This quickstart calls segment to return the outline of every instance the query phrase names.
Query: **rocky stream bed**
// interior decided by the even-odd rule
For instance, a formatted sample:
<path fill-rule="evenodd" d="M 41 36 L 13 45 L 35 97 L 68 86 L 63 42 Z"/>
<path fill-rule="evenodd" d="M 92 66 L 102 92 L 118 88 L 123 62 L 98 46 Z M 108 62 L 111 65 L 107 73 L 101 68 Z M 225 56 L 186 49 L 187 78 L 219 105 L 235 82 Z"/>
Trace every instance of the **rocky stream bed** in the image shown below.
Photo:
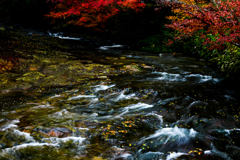
<path fill-rule="evenodd" d="M 193 160 L 238 159 L 240 155 L 239 126 L 239 93 L 235 90 L 229 89 L 221 77 L 199 60 L 179 54 L 169 54 L 163 53 L 159 55 L 131 50 L 124 46 L 108 41 L 102 41 L 77 37 L 56 33 L 25 30 L 11 31 L 2 29 L 0 51 L 6 53 L 13 53 L 19 57 L 17 67 L 12 64 L 0 72 L 0 160 L 20 160 L 24 159 L 39 160 L 43 159 L 56 160 L 80 159 L 85 160 L 102 160 L 106 159 L 121 160 Z"/>

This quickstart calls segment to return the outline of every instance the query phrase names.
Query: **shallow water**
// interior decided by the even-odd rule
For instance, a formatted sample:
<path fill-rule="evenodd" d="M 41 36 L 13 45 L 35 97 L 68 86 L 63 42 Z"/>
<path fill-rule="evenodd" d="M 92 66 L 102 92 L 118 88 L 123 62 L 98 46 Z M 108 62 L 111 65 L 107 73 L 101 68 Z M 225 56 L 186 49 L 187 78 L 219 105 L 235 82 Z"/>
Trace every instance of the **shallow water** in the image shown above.
<path fill-rule="evenodd" d="M 225 87 L 221 77 L 196 59 L 182 56 L 175 57 L 169 54 L 164 54 L 160 56 L 136 51 L 117 49 L 113 46 L 103 46 L 87 55 L 75 55 L 80 60 L 91 60 L 94 64 L 109 65 L 122 74 L 102 75 L 108 78 L 91 79 L 79 85 L 66 86 L 47 88 L 38 96 L 33 99 L 34 91 L 14 92 L 0 95 L 0 159 L 97 159 L 156 160 L 161 159 L 165 160 L 180 159 L 238 159 L 240 154 L 239 127 L 239 110 L 238 93 Z M 59 38 L 72 39 L 62 36 Z"/>

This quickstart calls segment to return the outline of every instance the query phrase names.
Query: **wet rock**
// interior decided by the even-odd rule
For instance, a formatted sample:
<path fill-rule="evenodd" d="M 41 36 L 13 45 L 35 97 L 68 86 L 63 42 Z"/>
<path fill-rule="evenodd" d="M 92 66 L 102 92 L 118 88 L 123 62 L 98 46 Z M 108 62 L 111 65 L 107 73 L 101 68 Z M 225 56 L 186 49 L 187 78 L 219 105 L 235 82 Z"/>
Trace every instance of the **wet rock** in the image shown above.
<path fill-rule="evenodd" d="M 187 108 L 189 111 L 188 112 L 193 115 L 195 114 L 202 113 L 206 110 L 206 105 L 207 107 L 208 103 L 201 101 L 195 101 L 191 103 Z"/>
<path fill-rule="evenodd" d="M 143 139 L 139 145 L 139 147 L 144 148 L 144 151 L 152 151 L 157 152 L 155 151 L 161 152 L 174 151 L 179 151 L 183 149 L 183 148 L 187 150 L 193 150 L 195 149 L 193 144 L 191 142 L 196 140 L 196 138 L 197 132 L 192 129 L 188 130 L 189 129 L 175 127 L 173 128 L 164 128 L 160 130 L 159 130 L 148 138 Z"/>
<path fill-rule="evenodd" d="M 235 159 L 239 159 L 240 155 L 240 148 L 236 146 L 228 146 L 226 147 L 226 151 L 230 156 L 231 158 Z"/>
<path fill-rule="evenodd" d="M 147 117 L 143 122 L 147 123 L 147 126 L 152 129 L 159 129 L 159 128 L 162 124 L 162 119 L 161 118 L 162 116 L 157 113 L 149 113 L 151 114 L 146 114 L 150 116 L 151 117 Z"/>
<path fill-rule="evenodd" d="M 96 112 L 101 116 L 106 115 L 111 115 L 112 114 L 114 110 L 112 108 L 111 110 L 107 111 L 109 110 L 105 111 L 100 111 Z"/>
<path fill-rule="evenodd" d="M 130 71 L 137 72 L 139 71 L 139 66 L 137 65 L 126 65 L 125 68 Z"/>
<path fill-rule="evenodd" d="M 102 79 L 107 79 L 109 77 L 105 76 L 97 76 L 97 78 Z"/>
<path fill-rule="evenodd" d="M 148 69 L 152 69 L 154 67 L 148 66 L 143 65 L 143 68 Z"/>
<path fill-rule="evenodd" d="M 200 155 L 195 154 L 191 154 L 189 155 L 183 155 L 178 158 L 178 160 L 225 160 L 225 158 L 223 158 L 217 155 L 206 154 Z"/>
<path fill-rule="evenodd" d="M 182 104 L 181 102 L 181 106 L 186 106 L 190 104 L 194 99 L 189 96 L 187 96 L 181 100 Z"/>
<path fill-rule="evenodd" d="M 34 128 L 34 126 L 27 126 L 23 128 L 26 130 L 30 130 Z"/>
<path fill-rule="evenodd" d="M 40 129 L 39 132 L 52 137 L 65 137 L 69 136 L 72 132 L 70 129 L 66 128 L 54 128 L 52 129 Z"/>
<path fill-rule="evenodd" d="M 75 125 L 76 127 L 87 128 L 91 129 L 96 128 L 102 124 L 103 123 L 99 123 L 95 122 L 87 121 L 76 120 L 75 123 Z"/>
<path fill-rule="evenodd" d="M 161 158 L 162 158 L 163 154 L 164 153 L 158 152 L 150 152 L 140 155 L 138 159 L 141 160 L 157 160 Z"/>
<path fill-rule="evenodd" d="M 195 120 L 195 124 L 193 121 L 193 125 L 194 129 L 200 132 L 208 129 L 209 127 L 210 125 L 211 127 L 211 122 L 206 118 L 203 118 Z"/>
<path fill-rule="evenodd" d="M 170 98 L 158 101 L 157 104 L 160 105 L 165 105 L 169 103 L 170 102 L 171 102 L 175 101 L 179 99 L 179 97 L 174 97 Z"/>
<path fill-rule="evenodd" d="M 0 31 L 4 31 L 6 29 L 4 27 L 0 27 Z"/>
<path fill-rule="evenodd" d="M 226 132 L 213 131 L 211 134 L 211 136 L 212 136 L 216 137 L 213 142 L 213 144 L 216 148 L 218 150 L 222 152 L 224 152 L 226 150 L 226 146 L 228 145 L 231 140 L 232 139 L 228 139 L 230 138 L 226 136 Z"/>
<path fill-rule="evenodd" d="M 15 129 L 11 129 L 6 131 L 3 137 L 2 137 L 0 142 L 2 142 L 2 147 L 7 147 L 7 148 L 15 146 L 21 144 L 25 143 L 29 143 L 34 142 L 33 136 L 32 138 L 29 133 L 18 131 L 20 130 Z"/>
<path fill-rule="evenodd" d="M 33 86 L 29 83 L 24 83 L 20 85 L 19 86 L 20 89 L 27 90 L 31 88 Z"/>
<path fill-rule="evenodd" d="M 105 152 L 101 154 L 105 155 L 103 156 L 110 158 L 108 159 L 121 160 L 131 160 L 133 159 L 129 159 L 127 158 L 132 158 L 131 154 L 127 153 L 126 152 L 124 149 L 116 147 L 117 146 L 114 146 L 112 147 Z M 124 155 L 128 155 L 126 157 L 122 156 Z"/>
<path fill-rule="evenodd" d="M 6 148 L 6 145 L 4 143 L 0 143 L 0 149 Z"/>
<path fill-rule="evenodd" d="M 235 145 L 240 148 L 240 139 L 239 134 L 240 136 L 240 130 L 232 130 L 230 134 L 230 136 L 232 140 L 232 141 L 234 144 Z"/>
<path fill-rule="evenodd" d="M 13 29 L 13 26 L 8 26 L 4 29 L 11 31 L 13 31 L 14 27 Z"/>
<path fill-rule="evenodd" d="M 19 80 L 27 82 L 32 82 L 38 80 L 38 79 L 43 77 L 46 76 L 41 73 L 36 71 L 32 71 L 34 72 L 29 72 L 22 75 L 23 76 L 18 78 L 15 80 Z"/>
<path fill-rule="evenodd" d="M 98 110 L 102 109 L 106 108 L 106 104 L 102 102 L 101 103 L 93 104 L 89 106 L 89 108 L 98 109 L 100 109 Z"/>
<path fill-rule="evenodd" d="M 209 119 L 205 118 L 201 118 L 200 121 L 200 122 L 205 123 L 209 124 L 208 123 L 210 122 Z"/>
<path fill-rule="evenodd" d="M 176 122 L 177 121 L 177 117 L 175 113 L 173 112 L 168 113 L 170 112 L 168 112 L 163 118 L 166 120 L 164 121 L 171 122 Z"/>
<path fill-rule="evenodd" d="M 232 103 L 232 104 L 236 102 L 235 98 L 234 98 L 230 95 L 225 95 L 221 98 L 224 100 L 224 103 Z"/>
<path fill-rule="evenodd" d="M 194 128 L 195 130 L 197 123 L 195 122 L 199 122 L 199 117 L 197 116 L 191 116 L 190 114 L 190 117 L 186 119 L 185 120 L 185 124 L 184 125 L 189 128 Z"/>

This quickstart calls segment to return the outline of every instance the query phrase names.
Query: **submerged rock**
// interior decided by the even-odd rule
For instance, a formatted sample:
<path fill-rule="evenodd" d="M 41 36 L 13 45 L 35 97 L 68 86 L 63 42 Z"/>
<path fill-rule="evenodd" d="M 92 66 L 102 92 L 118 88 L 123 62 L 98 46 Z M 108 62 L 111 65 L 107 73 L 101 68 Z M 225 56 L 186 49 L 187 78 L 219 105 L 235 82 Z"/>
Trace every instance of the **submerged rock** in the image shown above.
<path fill-rule="evenodd" d="M 164 154 L 160 152 L 148 152 L 139 156 L 139 160 L 156 160 L 162 158 Z"/>
<path fill-rule="evenodd" d="M 75 126 L 79 128 L 87 128 L 92 129 L 100 126 L 101 125 L 103 124 L 101 123 L 89 121 L 76 120 L 75 122 Z"/>
<path fill-rule="evenodd" d="M 203 113 L 205 111 L 208 104 L 208 103 L 201 101 L 195 101 L 191 103 L 187 108 L 187 109 L 190 114 L 194 114 Z"/>
<path fill-rule="evenodd" d="M 56 128 L 50 129 L 46 128 L 48 129 L 40 129 L 39 132 L 52 137 L 68 137 L 72 132 L 70 129 L 66 128 Z"/>

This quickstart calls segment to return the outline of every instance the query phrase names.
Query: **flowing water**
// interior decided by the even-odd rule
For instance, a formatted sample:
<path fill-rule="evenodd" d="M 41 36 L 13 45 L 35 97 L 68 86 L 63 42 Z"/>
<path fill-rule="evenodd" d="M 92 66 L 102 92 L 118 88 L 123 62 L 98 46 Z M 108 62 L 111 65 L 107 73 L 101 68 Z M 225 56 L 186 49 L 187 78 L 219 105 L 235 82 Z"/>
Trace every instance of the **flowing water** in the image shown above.
<path fill-rule="evenodd" d="M 221 78 L 213 71 L 196 59 L 182 56 L 174 56 L 170 54 L 153 55 L 136 51 L 120 49 L 122 45 L 102 46 L 88 55 L 78 55 L 77 59 L 88 60 L 103 65 L 109 65 L 123 74 L 102 75 L 108 77 L 103 79 L 93 79 L 77 85 L 46 88 L 39 97 L 29 96 L 35 94 L 31 91 L 25 91 L 13 92 L 0 95 L 0 160 L 18 160 L 29 159 L 38 160 L 43 159 L 55 160 L 80 159 L 147 160 L 168 160 L 177 159 L 181 160 L 196 159 L 202 160 L 217 159 L 239 159 L 240 153 L 240 133 L 238 117 L 240 113 L 238 105 L 238 93 L 227 88 Z M 59 38 L 75 40 L 81 40 L 81 38 L 61 37 Z M 129 69 L 124 71 L 123 66 Z"/>

